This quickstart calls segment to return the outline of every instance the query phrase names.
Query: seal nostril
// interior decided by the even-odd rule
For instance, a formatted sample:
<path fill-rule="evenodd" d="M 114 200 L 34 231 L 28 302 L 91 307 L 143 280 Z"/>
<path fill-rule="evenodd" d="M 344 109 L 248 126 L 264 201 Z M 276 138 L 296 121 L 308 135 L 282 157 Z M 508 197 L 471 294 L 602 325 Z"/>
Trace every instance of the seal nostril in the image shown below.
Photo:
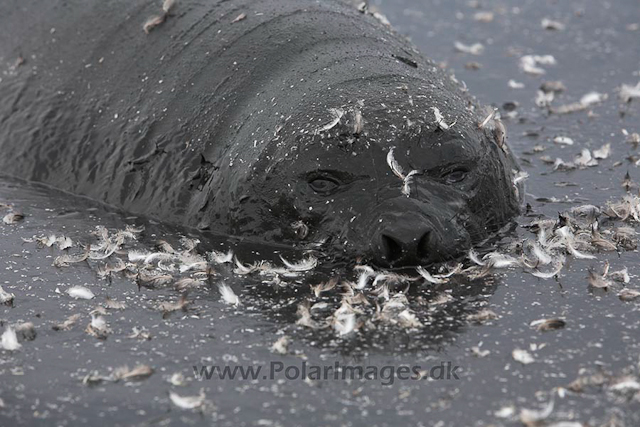
<path fill-rule="evenodd" d="M 418 259 L 422 260 L 427 259 L 432 251 L 431 245 L 430 232 L 428 231 L 423 234 L 418 243 L 417 249 L 417 253 Z"/>
<path fill-rule="evenodd" d="M 391 263 L 393 262 L 402 256 L 402 247 L 400 243 L 395 239 L 387 235 L 382 235 L 381 239 L 382 241 L 382 245 L 383 253 L 385 257 L 387 262 Z"/>

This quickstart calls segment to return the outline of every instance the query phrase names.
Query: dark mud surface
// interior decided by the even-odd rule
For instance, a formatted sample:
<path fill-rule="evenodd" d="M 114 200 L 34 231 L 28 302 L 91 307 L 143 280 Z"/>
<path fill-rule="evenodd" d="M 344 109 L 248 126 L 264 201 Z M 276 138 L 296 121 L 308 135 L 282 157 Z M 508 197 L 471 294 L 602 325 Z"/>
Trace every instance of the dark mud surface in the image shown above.
<path fill-rule="evenodd" d="M 358 330 L 342 336 L 334 328 L 314 329 L 296 324 L 298 306 L 308 300 L 337 308 L 340 297 L 334 289 L 315 298 L 310 287 L 335 276 L 358 281 L 352 270 L 332 269 L 319 253 L 319 265 L 312 271 L 293 274 L 242 274 L 230 264 L 211 263 L 212 269 L 179 271 L 206 252 L 232 250 L 245 262 L 264 258 L 281 267 L 280 255 L 289 260 L 302 260 L 310 254 L 202 235 L 133 217 L 77 197 L 5 178 L 0 181 L 1 216 L 20 209 L 26 217 L 16 224 L 0 224 L 0 286 L 15 298 L 0 308 L 1 329 L 32 321 L 36 337 L 19 338 L 20 349 L 0 351 L 0 425 L 317 425 L 370 425 L 481 426 L 489 425 L 640 426 L 640 300 L 622 301 L 618 296 L 623 289 L 639 289 L 640 261 L 636 250 L 591 251 L 589 260 L 569 256 L 558 276 L 544 281 L 516 266 L 477 280 L 456 279 L 445 285 L 415 282 L 407 292 L 408 305 L 419 320 L 420 327 L 391 326 L 375 320 L 375 299 L 359 316 Z M 562 212 L 587 203 L 601 207 L 638 193 L 638 187 L 622 188 L 626 173 L 632 181 L 640 181 L 636 162 L 640 155 L 631 135 L 640 131 L 640 100 L 622 103 L 618 91 L 623 84 L 634 86 L 640 79 L 640 9 L 636 1 L 563 1 L 487 2 L 398 0 L 380 2 L 378 9 L 425 53 L 450 67 L 481 101 L 499 108 L 509 132 L 509 142 L 528 174 L 527 199 L 532 208 L 511 237 L 503 239 L 502 251 L 536 235 L 522 226 L 539 217 L 554 219 Z M 126 262 L 134 251 L 152 252 L 158 239 L 166 240 L 179 255 L 164 263 L 150 262 L 147 270 L 174 277 L 165 285 L 140 278 L 141 265 L 101 277 L 105 264 L 113 266 L 117 257 Z M 377 367 L 382 379 L 287 379 L 283 371 L 268 379 L 270 366 L 299 368 L 306 365 Z M 96 226 L 106 227 L 111 238 L 128 225 L 144 230 L 125 239 L 108 258 L 86 260 L 58 268 L 61 254 L 83 255 L 83 245 L 99 243 Z M 205 365 L 263 367 L 257 379 L 196 380 L 192 368 Z M 389 370 L 418 366 L 420 373 L 449 362 L 458 367 L 458 379 L 389 379 Z M 583 149 L 596 150 L 609 143 L 612 153 L 597 164 L 566 171 L 542 160 L 573 162 Z M 613 282 L 604 290 L 589 285 L 589 270 L 601 272 L 608 260 L 611 272 L 627 266 L 630 283 Z M 542 65 L 545 75 L 526 74 L 519 65 L 524 55 L 553 55 L 556 64 Z M 546 107 L 536 106 L 537 91 L 544 81 L 561 81 L 566 88 Z M 608 97 L 572 114 L 557 114 L 558 107 L 575 103 L 593 90 Z M 199 285 L 188 291 L 186 307 L 177 306 L 181 295 L 174 282 L 185 277 L 197 278 Z M 562 318 L 565 328 L 541 332 L 530 326 L 534 320 Z M 64 250 L 33 239 L 52 235 L 70 237 L 72 246 Z M 222 281 L 231 287 L 241 302 L 237 307 L 222 300 L 219 285 Z M 95 296 L 91 299 L 73 299 L 66 291 L 74 286 L 87 287 Z M 601 219 L 602 232 L 621 226 L 638 227 L 638 222 Z M 478 55 L 455 51 L 456 40 L 469 47 L 480 42 L 485 49 Z M 108 323 L 104 331 L 87 330 L 94 313 Z M 468 319 L 489 308 L 498 318 L 477 322 Z M 139 377 L 113 372 L 126 365 L 131 369 L 144 364 Z M 549 30 L 541 27 L 543 17 L 564 24 L 564 29 Z M 94 311 L 108 299 L 125 303 L 125 307 Z M 190 410 L 176 396 L 197 396 Z M 79 315 L 72 326 L 53 329 L 72 315 Z M 271 346 L 285 335 L 290 342 L 276 351 Z M 571 138 L 573 145 L 553 143 L 557 136 Z M 525 86 L 516 90 L 507 83 L 512 79 Z M 182 237 L 201 240 L 192 252 L 191 242 Z M 391 288 L 392 295 L 405 288 Z"/>

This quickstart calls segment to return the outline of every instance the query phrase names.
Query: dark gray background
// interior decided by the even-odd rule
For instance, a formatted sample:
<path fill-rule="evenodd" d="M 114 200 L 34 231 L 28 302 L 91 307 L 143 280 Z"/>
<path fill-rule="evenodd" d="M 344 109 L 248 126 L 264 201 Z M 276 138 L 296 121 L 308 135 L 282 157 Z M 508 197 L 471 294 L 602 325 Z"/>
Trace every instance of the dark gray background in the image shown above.
<path fill-rule="evenodd" d="M 177 244 L 181 231 L 132 218 L 85 200 L 8 179 L 0 182 L 0 202 L 11 203 L 28 215 L 18 226 L 0 225 L 0 285 L 16 296 L 15 308 L 0 307 L 1 322 L 32 321 L 39 335 L 16 353 L 0 352 L 0 424 L 51 425 L 104 424 L 115 425 L 395 425 L 456 426 L 519 425 L 518 420 L 497 418 L 495 412 L 506 406 L 541 408 L 557 387 L 564 387 L 581 373 L 602 370 L 617 375 L 629 370 L 637 373 L 640 353 L 639 304 L 620 302 L 615 292 L 590 292 L 586 282 L 588 267 L 600 268 L 607 258 L 614 270 L 627 265 L 635 288 L 640 265 L 636 252 L 600 254 L 597 260 L 571 260 L 558 279 L 543 281 L 516 270 L 496 277 L 496 281 L 463 291 L 461 305 L 445 309 L 429 331 L 415 334 L 384 333 L 339 341 L 294 327 L 296 304 L 310 291 L 306 284 L 277 293 L 261 290 L 256 282 L 222 271 L 244 302 L 237 310 L 221 303 L 217 290 L 204 289 L 189 295 L 195 301 L 189 313 L 175 313 L 166 320 L 153 307 L 159 301 L 177 299 L 175 290 L 139 290 L 131 281 L 118 277 L 110 284 L 100 279 L 85 262 L 62 270 L 50 265 L 59 251 L 22 242 L 21 238 L 64 232 L 75 240 L 91 241 L 90 232 L 97 224 L 118 229 L 131 222 L 147 226 L 142 244 L 150 247 L 158 236 Z M 466 1 L 395 0 L 374 2 L 399 32 L 410 37 L 422 52 L 450 67 L 482 102 L 500 107 L 507 102 L 518 102 L 518 118 L 506 120 L 510 144 L 531 176 L 527 183 L 528 200 L 535 211 L 553 218 L 558 212 L 583 203 L 600 205 L 625 195 L 620 185 L 626 172 L 638 181 L 638 170 L 626 157 L 638 154 L 620 131 L 640 132 L 638 101 L 622 106 L 615 91 L 622 83 L 636 84 L 640 79 L 640 31 L 627 26 L 640 23 L 640 6 L 637 1 L 479 1 L 479 8 Z M 171 386 L 165 378 L 178 371 L 191 378 L 191 365 L 222 363 L 267 364 L 272 360 L 297 365 L 304 359 L 317 364 L 421 365 L 427 367 L 447 360 L 463 368 L 460 381 L 397 381 L 390 387 L 375 381 L 325 381 L 312 384 L 301 381 L 191 381 L 184 387 Z M 571 420 L 598 426 L 616 416 L 629 426 L 640 425 L 640 402 L 594 388 L 584 393 L 558 397 L 550 421 Z M 534 104 L 537 89 L 543 80 L 562 80 L 568 89 L 554 100 L 554 106 L 574 102 L 591 90 L 609 94 L 608 100 L 586 112 L 552 116 Z M 569 161 L 584 147 L 594 149 L 611 142 L 613 155 L 596 167 L 569 172 L 554 172 L 535 155 L 525 155 L 538 143 L 548 148 L 543 154 Z M 80 380 L 93 369 L 106 375 L 112 368 L 140 363 L 151 365 L 156 373 L 141 382 L 84 386 Z M 88 312 L 108 295 L 127 302 L 128 308 L 107 317 L 114 332 L 103 342 L 83 332 L 90 319 Z M 177 409 L 168 400 L 169 389 L 183 395 L 197 395 L 201 387 L 216 409 L 205 414 Z M 544 67 L 548 73 L 537 78 L 523 73 L 517 64 L 524 54 L 553 54 L 558 65 Z M 502 317 L 486 325 L 468 325 L 462 312 L 487 306 Z M 527 325 L 535 319 L 560 316 L 567 320 L 566 329 L 540 334 Z M 99 298 L 92 301 L 76 301 L 54 291 L 76 284 L 90 286 Z M 293 337 L 290 356 L 274 355 L 268 350 L 282 330 Z M 511 358 L 514 348 L 529 348 L 533 344 L 544 347 L 531 352 L 537 361 L 524 367 Z M 454 51 L 455 40 L 470 44 L 481 42 L 486 50 L 479 57 Z M 53 331 L 50 326 L 77 312 L 84 316 L 71 331 Z M 143 342 L 127 338 L 133 326 L 146 328 L 154 338 Z M 565 31 L 543 30 L 540 23 L 544 16 L 566 24 Z M 477 11 L 494 11 L 494 22 L 482 23 L 473 19 Z M 492 353 L 483 358 L 474 357 L 469 350 L 480 343 Z M 567 147 L 553 144 L 556 135 L 570 136 L 577 144 Z M 509 89 L 509 78 L 526 84 L 524 89 Z M 548 203 L 535 201 L 535 197 L 558 198 L 563 203 Z M 254 248 L 265 258 L 274 255 L 270 248 Z M 472 60 L 482 65 L 478 71 L 464 68 Z M 577 186 L 559 187 L 553 183 L 568 181 Z M 522 238 L 531 236 L 524 230 L 517 231 Z"/>

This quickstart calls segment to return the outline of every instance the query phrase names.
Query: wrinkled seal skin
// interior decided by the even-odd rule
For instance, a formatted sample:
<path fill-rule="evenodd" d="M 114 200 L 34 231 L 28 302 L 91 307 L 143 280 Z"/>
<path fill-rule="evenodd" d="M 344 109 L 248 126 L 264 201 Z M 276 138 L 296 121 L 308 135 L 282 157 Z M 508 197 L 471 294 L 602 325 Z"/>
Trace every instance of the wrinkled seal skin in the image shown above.
<path fill-rule="evenodd" d="M 388 266 L 426 264 L 453 258 L 495 232 L 520 211 L 522 190 L 511 183 L 517 165 L 503 141 L 500 122 L 492 120 L 481 129 L 479 125 L 487 115 L 454 79 L 423 56 L 407 41 L 370 14 L 335 0 L 179 1 L 164 22 L 145 35 L 141 25 L 162 10 L 157 1 L 3 0 L 0 4 L 0 62 L 3 66 L 0 85 L 0 172 L 41 182 L 165 221 L 229 234 L 256 236 L 267 241 L 322 243 L 352 256 L 361 255 Z M 390 148 L 403 172 L 416 171 L 403 194 L 403 182 L 386 163 Z M 456 122 L 447 131 L 437 124 L 433 107 L 439 108 L 447 125 Z"/>

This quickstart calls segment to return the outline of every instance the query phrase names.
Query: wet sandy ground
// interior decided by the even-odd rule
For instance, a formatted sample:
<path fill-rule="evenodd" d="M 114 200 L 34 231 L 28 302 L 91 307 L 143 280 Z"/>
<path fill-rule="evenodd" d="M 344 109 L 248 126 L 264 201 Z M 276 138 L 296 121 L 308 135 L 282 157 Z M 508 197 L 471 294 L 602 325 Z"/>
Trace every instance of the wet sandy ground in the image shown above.
<path fill-rule="evenodd" d="M 189 233 L 121 213 L 92 202 L 44 188 L 6 179 L 0 180 L 0 202 L 23 212 L 26 218 L 14 225 L 0 224 L 0 286 L 14 297 L 11 305 L 0 306 L 2 330 L 31 321 L 36 334 L 18 335 L 20 349 L 0 351 L 0 425 L 75 425 L 102 422 L 112 425 L 386 425 L 409 424 L 434 426 L 537 425 L 640 426 L 640 301 L 622 301 L 618 295 L 624 288 L 640 290 L 637 250 L 594 253 L 596 259 L 569 258 L 557 278 L 542 280 L 518 268 L 497 271 L 492 277 L 474 281 L 455 281 L 448 285 L 413 285 L 407 297 L 422 326 L 417 328 L 382 325 L 341 336 L 332 329 L 318 331 L 298 324 L 297 307 L 313 295 L 310 287 L 334 275 L 358 280 L 352 271 L 330 271 L 321 257 L 318 268 L 275 284 L 260 274 L 235 274 L 233 265 L 212 263 L 214 272 L 170 272 L 175 277 L 200 277 L 202 284 L 188 292 L 185 310 L 175 306 L 181 296 L 174 285 L 152 284 L 124 271 L 100 278 L 105 260 L 87 260 L 59 268 L 53 265 L 59 255 L 83 253 L 80 244 L 97 244 L 96 226 L 106 227 L 112 235 L 130 225 L 145 230 L 125 240 L 108 260 L 111 266 L 117 256 L 126 261 L 131 251 L 152 251 L 158 239 L 164 239 L 181 254 L 189 250 L 179 239 L 185 236 L 202 240 L 193 254 L 233 249 L 242 260 L 269 259 L 281 267 L 280 254 L 291 260 L 303 259 L 302 254 Z M 617 91 L 623 84 L 634 85 L 640 81 L 640 9 L 635 1 L 491 2 L 397 0 L 381 2 L 378 7 L 401 33 L 407 34 L 422 51 L 451 68 L 483 102 L 499 107 L 509 132 L 509 142 L 529 175 L 527 190 L 532 211 L 518 221 L 525 226 L 539 215 L 552 219 L 572 207 L 587 204 L 603 206 L 628 194 L 621 185 L 628 171 L 632 181 L 639 181 L 633 132 L 640 132 L 640 99 L 623 104 Z M 263 366 L 268 370 L 271 363 L 300 367 L 303 360 L 309 365 L 420 366 L 422 370 L 448 362 L 460 367 L 458 380 L 398 380 L 387 386 L 384 380 L 286 380 L 282 372 L 274 379 L 197 381 L 193 374 L 193 365 Z M 544 160 L 574 162 L 583 149 L 597 150 L 609 142 L 612 153 L 596 165 L 565 171 Z M 630 283 L 613 282 L 606 290 L 589 287 L 589 268 L 599 273 L 608 259 L 611 272 L 627 266 Z M 536 106 L 537 91 L 544 81 L 561 81 L 566 88 L 545 107 Z M 593 90 L 609 97 L 571 114 L 548 113 L 576 102 Z M 556 64 L 538 64 L 546 73 L 536 76 L 522 70 L 522 56 L 552 55 Z M 73 246 L 62 251 L 57 243 L 49 247 L 31 239 L 53 235 L 70 237 Z M 564 328 L 541 332 L 529 324 L 537 319 L 563 318 Z M 219 283 L 229 284 L 241 302 L 237 307 L 222 301 Z M 74 286 L 87 287 L 95 296 L 91 299 L 73 299 L 66 291 Z M 87 330 L 94 313 L 108 323 L 103 331 Z M 523 227 L 502 246 L 534 236 Z M 473 316 L 489 308 L 498 318 L 475 322 Z M 337 297 L 329 291 L 312 301 L 334 304 Z M 543 29 L 543 18 L 565 25 L 563 29 Z M 638 226 L 634 221 L 604 223 L 603 227 Z M 108 298 L 124 303 L 126 308 L 104 308 Z M 80 315 L 67 329 L 58 326 L 72 315 Z M 288 345 L 271 348 L 283 336 L 291 337 Z M 133 373 L 117 368 L 141 366 L 149 367 Z M 508 86 L 511 79 L 525 87 L 517 89 Z M 182 258 L 175 266 L 189 264 Z"/>

